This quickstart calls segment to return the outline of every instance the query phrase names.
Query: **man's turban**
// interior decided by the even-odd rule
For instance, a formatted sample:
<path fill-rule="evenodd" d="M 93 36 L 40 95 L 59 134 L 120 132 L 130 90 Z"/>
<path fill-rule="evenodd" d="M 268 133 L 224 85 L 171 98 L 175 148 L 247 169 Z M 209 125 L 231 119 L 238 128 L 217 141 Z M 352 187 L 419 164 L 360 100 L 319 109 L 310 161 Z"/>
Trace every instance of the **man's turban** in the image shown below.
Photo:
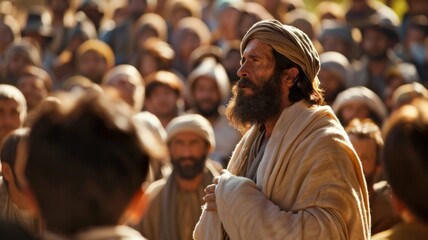
<path fill-rule="evenodd" d="M 305 33 L 298 29 L 292 26 L 282 24 L 276 20 L 264 20 L 266 21 L 261 21 L 253 25 L 245 35 L 241 43 L 241 56 L 248 42 L 253 39 L 256 39 L 264 43 L 269 45 L 279 53 L 283 55 L 290 60 L 300 66 L 303 71 L 310 81 L 314 81 L 314 80 L 318 73 L 320 68 L 320 58 L 311 41 Z"/>

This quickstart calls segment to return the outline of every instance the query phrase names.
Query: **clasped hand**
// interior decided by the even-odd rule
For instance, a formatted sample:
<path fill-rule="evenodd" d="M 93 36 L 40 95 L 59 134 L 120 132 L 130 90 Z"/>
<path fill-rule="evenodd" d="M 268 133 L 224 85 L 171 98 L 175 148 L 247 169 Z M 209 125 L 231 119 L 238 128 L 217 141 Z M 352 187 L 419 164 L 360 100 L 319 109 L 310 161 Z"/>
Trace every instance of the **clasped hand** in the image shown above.
<path fill-rule="evenodd" d="M 217 209 L 215 191 L 217 185 L 221 176 L 218 176 L 213 179 L 212 184 L 209 185 L 205 188 L 204 193 L 205 191 L 205 195 L 203 198 L 204 202 L 205 200 L 205 205 L 204 209 L 208 211 L 216 211 Z M 221 173 L 221 175 L 225 174 L 229 174 L 231 173 L 226 170 L 222 170 Z"/>

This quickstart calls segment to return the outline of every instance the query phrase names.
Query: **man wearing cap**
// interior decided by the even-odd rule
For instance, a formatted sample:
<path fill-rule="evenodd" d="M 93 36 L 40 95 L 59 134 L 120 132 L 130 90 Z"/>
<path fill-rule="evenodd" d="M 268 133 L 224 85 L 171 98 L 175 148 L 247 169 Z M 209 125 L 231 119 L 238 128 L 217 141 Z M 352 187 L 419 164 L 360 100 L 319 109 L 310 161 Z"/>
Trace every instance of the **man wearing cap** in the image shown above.
<path fill-rule="evenodd" d="M 229 103 L 227 113 L 229 118 L 235 126 L 246 132 L 243 138 L 235 149 L 227 169 L 206 188 L 205 206 L 194 232 L 194 239 L 370 239 L 370 219 L 367 189 L 360 162 L 347 136 L 330 107 L 322 106 L 324 102 L 317 78 L 320 64 L 319 56 L 308 37 L 300 30 L 274 20 L 257 22 L 244 36 L 241 46 L 241 67 L 238 71 L 239 80 L 233 90 L 234 95 Z"/>
<path fill-rule="evenodd" d="M 376 15 L 370 18 L 370 22 L 363 26 L 361 30 L 362 34 L 362 39 L 361 46 L 363 54 L 359 61 L 353 63 L 354 73 L 354 77 L 351 86 L 364 86 L 375 92 L 381 98 L 386 84 L 385 81 L 385 76 L 389 69 L 390 69 L 402 61 L 393 51 L 394 47 L 399 40 L 396 28 L 397 24 L 391 19 Z"/>
<path fill-rule="evenodd" d="M 212 57 L 205 57 L 202 61 L 190 74 L 187 80 L 188 91 L 190 96 L 190 100 L 191 108 L 189 112 L 200 114 L 209 120 L 213 127 L 216 143 L 216 147 L 210 156 L 214 160 L 220 163 L 225 168 L 230 158 L 232 152 L 242 135 L 230 125 L 225 115 L 225 110 L 223 104 L 229 99 L 230 91 L 230 83 L 226 71 L 223 66 Z"/>
<path fill-rule="evenodd" d="M 213 167 L 207 159 L 208 154 L 215 146 L 215 142 L 212 128 L 209 122 L 204 118 L 197 114 L 188 114 L 176 118 L 169 123 L 167 127 L 167 143 L 173 168 L 171 175 L 167 178 L 153 183 L 148 190 L 151 199 L 149 208 L 140 225 L 136 227 L 146 238 L 155 240 L 160 239 L 192 239 L 192 233 L 201 213 L 201 207 L 204 203 L 202 199 L 204 189 L 218 173 Z"/>

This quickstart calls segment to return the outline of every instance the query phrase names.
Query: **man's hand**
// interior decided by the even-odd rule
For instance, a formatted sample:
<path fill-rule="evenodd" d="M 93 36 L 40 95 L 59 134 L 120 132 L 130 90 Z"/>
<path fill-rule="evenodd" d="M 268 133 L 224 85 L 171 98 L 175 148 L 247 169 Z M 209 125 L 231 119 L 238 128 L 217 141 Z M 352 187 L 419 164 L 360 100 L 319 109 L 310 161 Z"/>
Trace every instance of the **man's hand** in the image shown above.
<path fill-rule="evenodd" d="M 220 176 L 218 176 L 213 179 L 213 184 L 208 185 L 205 189 L 204 191 L 206 194 L 203 198 L 204 201 L 206 202 L 205 207 L 204 209 L 208 211 L 216 211 L 217 209 L 216 203 L 215 190 L 220 178 Z M 222 170 L 220 175 L 229 174 L 231 173 L 226 170 Z"/>
<path fill-rule="evenodd" d="M 206 202 L 205 206 L 205 210 L 209 211 L 213 211 L 217 210 L 217 208 L 215 200 L 215 189 L 218 183 L 220 176 L 213 178 L 213 184 L 208 185 L 205 189 L 204 191 L 206 195 L 202 198 Z"/>

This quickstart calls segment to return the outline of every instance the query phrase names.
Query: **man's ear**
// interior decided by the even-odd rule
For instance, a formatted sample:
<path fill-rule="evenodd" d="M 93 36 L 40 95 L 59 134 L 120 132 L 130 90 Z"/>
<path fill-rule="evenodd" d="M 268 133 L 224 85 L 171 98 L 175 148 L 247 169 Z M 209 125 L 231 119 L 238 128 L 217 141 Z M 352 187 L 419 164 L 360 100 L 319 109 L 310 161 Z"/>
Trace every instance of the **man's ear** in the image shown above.
<path fill-rule="evenodd" d="M 294 82 L 294 81 L 297 77 L 299 73 L 299 70 L 295 67 L 290 68 L 285 70 L 284 69 L 281 76 L 283 80 L 287 87 L 289 87 L 293 86 Z"/>
<path fill-rule="evenodd" d="M 134 195 L 131 200 L 129 204 L 122 217 L 121 223 L 125 222 L 126 224 L 135 225 L 139 223 L 141 219 L 144 216 L 149 200 L 148 194 L 147 196 L 144 191 L 142 186 Z"/>
<path fill-rule="evenodd" d="M 13 182 L 14 178 L 13 177 L 13 173 L 11 168 L 9 164 L 7 163 L 2 163 L 2 174 L 4 178 L 7 182 Z"/>

